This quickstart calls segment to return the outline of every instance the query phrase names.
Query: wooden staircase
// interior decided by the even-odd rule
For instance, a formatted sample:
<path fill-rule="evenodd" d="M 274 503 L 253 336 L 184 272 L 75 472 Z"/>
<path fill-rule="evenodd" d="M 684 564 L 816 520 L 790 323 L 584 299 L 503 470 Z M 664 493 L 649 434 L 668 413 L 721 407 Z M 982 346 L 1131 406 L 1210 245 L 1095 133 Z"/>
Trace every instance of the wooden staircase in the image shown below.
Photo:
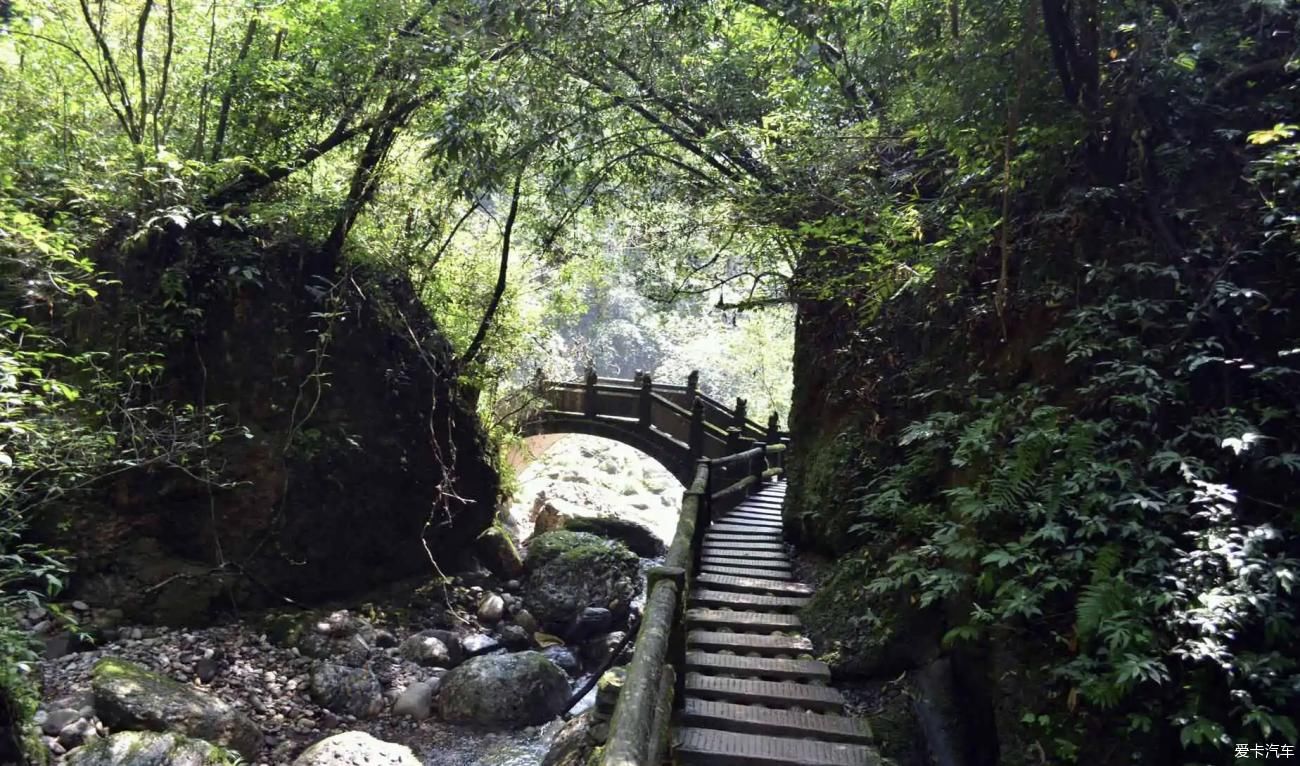
<path fill-rule="evenodd" d="M 687 613 L 686 695 L 674 739 L 675 764 L 709 766 L 876 766 L 882 762 L 871 746 L 871 731 L 864 721 L 844 715 L 845 699 L 830 685 L 830 668 L 811 657 L 812 645 L 802 634 L 797 611 L 807 604 L 812 589 L 796 581 L 783 544 L 781 510 L 786 483 L 777 480 L 714 522 L 705 533 L 699 568 L 689 599 Z"/>

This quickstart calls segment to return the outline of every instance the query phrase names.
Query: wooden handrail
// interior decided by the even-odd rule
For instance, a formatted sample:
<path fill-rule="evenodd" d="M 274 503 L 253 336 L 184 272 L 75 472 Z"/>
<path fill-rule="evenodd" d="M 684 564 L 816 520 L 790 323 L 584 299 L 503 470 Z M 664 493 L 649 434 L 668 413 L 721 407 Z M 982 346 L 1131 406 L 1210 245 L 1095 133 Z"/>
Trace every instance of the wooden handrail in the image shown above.
<path fill-rule="evenodd" d="M 597 761 L 603 766 L 660 766 L 667 752 L 671 716 L 684 667 L 674 667 L 684 660 L 684 602 L 694 571 L 697 546 L 710 520 L 712 505 L 748 490 L 784 472 L 780 465 L 749 474 L 716 492 L 710 486 L 715 474 L 739 464 L 748 469 L 770 456 L 780 456 L 787 448 L 785 444 L 760 444 L 748 450 L 711 460 L 701 458 L 689 488 L 685 491 L 677 525 L 663 565 L 649 571 L 649 591 L 632 658 L 609 725 L 608 737 Z"/>

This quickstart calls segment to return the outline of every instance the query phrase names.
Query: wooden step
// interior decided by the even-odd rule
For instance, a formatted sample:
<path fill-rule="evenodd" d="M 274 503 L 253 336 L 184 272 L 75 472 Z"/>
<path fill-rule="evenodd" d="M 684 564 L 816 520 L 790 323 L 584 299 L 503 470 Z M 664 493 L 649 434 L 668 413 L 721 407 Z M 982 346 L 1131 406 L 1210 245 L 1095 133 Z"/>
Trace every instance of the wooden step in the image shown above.
<path fill-rule="evenodd" d="M 727 566 L 710 563 L 701 563 L 701 572 L 708 573 L 784 581 L 793 581 L 793 575 L 788 571 L 769 569 L 763 569 L 747 566 Z"/>
<path fill-rule="evenodd" d="M 726 554 L 713 552 L 706 552 L 701 558 L 701 563 L 733 567 L 752 567 L 762 569 L 789 572 L 792 565 L 784 558 L 771 558 L 767 559 L 754 556 L 749 556 L 738 552 Z"/>
<path fill-rule="evenodd" d="M 757 518 L 748 516 L 737 515 L 733 513 L 715 520 L 713 524 L 738 524 L 757 527 L 770 527 L 778 530 L 783 529 L 783 523 L 778 519 Z"/>
<path fill-rule="evenodd" d="M 684 726 L 677 733 L 674 751 L 676 762 L 690 766 L 701 764 L 709 766 L 877 766 L 882 762 L 872 748 L 861 745 L 756 735 Z"/>
<path fill-rule="evenodd" d="M 705 535 L 705 546 L 716 545 L 741 545 L 758 550 L 785 550 L 785 545 L 779 536 L 767 540 L 749 535 Z"/>
<path fill-rule="evenodd" d="M 758 632 L 797 631 L 802 625 L 797 615 L 780 613 L 739 611 L 721 609 L 687 608 L 685 617 L 688 627 L 724 627 L 736 630 L 745 630 Z"/>
<path fill-rule="evenodd" d="M 686 656 L 686 670 L 713 675 L 723 675 L 739 677 L 805 681 L 829 683 L 831 679 L 830 667 L 824 663 L 814 660 L 755 657 L 699 651 L 687 651 Z"/>
<path fill-rule="evenodd" d="M 804 636 L 780 636 L 697 630 L 688 632 L 687 642 L 688 648 L 711 651 L 732 651 L 740 654 L 755 653 L 766 655 L 787 655 L 796 656 L 803 653 L 810 653 L 814 650 L 811 641 Z"/>
<path fill-rule="evenodd" d="M 687 697 L 682 712 L 682 721 L 688 725 L 729 731 L 773 736 L 812 737 L 827 741 L 868 744 L 872 741 L 872 732 L 865 720 L 831 714 L 770 709 L 697 699 Z"/>
<path fill-rule="evenodd" d="M 770 525 L 781 526 L 783 523 L 782 517 L 778 515 L 769 515 L 750 512 L 745 512 L 733 511 L 714 519 L 715 523 L 755 523 L 765 525 Z"/>
<path fill-rule="evenodd" d="M 756 512 L 761 513 L 781 513 L 783 509 L 782 503 L 770 501 L 750 499 L 736 506 L 733 510 L 739 510 Z"/>
<path fill-rule="evenodd" d="M 714 590 L 729 590 L 746 593 L 756 593 L 787 596 L 789 595 L 808 596 L 812 595 L 812 589 L 803 583 L 778 581 L 763 579 L 717 574 L 700 574 L 694 579 L 698 584 Z"/>
<path fill-rule="evenodd" d="M 749 538 L 734 540 L 706 538 L 702 547 L 743 548 L 749 550 L 761 550 L 786 552 L 786 545 L 780 541 L 757 540 Z"/>
<path fill-rule="evenodd" d="M 769 537 L 776 539 L 781 539 L 783 530 L 779 527 L 762 527 L 738 524 L 715 523 L 708 528 L 708 535 L 720 534 Z"/>
<path fill-rule="evenodd" d="M 741 543 L 734 546 L 712 545 L 704 546 L 701 551 L 702 556 L 741 558 L 753 560 L 771 560 L 788 562 L 788 556 L 784 551 L 758 548 Z"/>
<path fill-rule="evenodd" d="M 730 607 L 736 609 L 754 609 L 771 612 L 797 611 L 806 606 L 810 599 L 806 597 L 794 596 L 780 596 L 750 593 L 743 593 L 697 588 L 690 593 L 689 605 L 693 607 Z"/>
<path fill-rule="evenodd" d="M 838 713 L 842 712 L 845 702 L 843 695 L 832 687 L 786 682 L 779 682 L 711 676 L 695 673 L 686 673 L 686 698 L 698 698 L 744 704 L 758 704 L 776 707 L 804 709 Z"/>

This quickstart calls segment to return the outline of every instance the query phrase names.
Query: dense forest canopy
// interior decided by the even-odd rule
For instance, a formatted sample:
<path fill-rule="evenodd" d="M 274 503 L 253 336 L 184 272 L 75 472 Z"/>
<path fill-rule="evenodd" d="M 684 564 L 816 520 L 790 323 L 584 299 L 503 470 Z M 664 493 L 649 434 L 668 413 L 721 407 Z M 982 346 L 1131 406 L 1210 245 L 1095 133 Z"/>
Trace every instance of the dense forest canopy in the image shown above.
<path fill-rule="evenodd" d="M 798 311 L 794 420 L 801 393 L 857 414 L 832 450 L 806 442 L 809 540 L 853 554 L 836 577 L 853 593 L 847 619 L 861 635 L 889 628 L 881 601 L 945 606 L 945 647 L 1020 641 L 1042 687 L 1015 710 L 1024 762 L 1115 761 L 1159 751 L 1170 763 L 1222 759 L 1232 742 L 1297 740 L 1295 473 L 1300 470 L 1295 393 L 1298 162 L 1296 7 L 1280 0 L 708 0 L 436 0 L 0 0 L 0 390 L 5 414 L 0 452 L 0 608 L 47 597 L 61 585 L 58 557 L 21 541 L 29 514 L 119 472 L 169 465 L 220 483 L 204 445 L 241 434 L 216 401 L 183 406 L 158 395 L 163 346 L 198 327 L 193 290 L 235 291 L 268 279 L 263 252 L 298 252 L 305 288 L 330 297 L 364 274 L 402 274 L 450 341 L 451 364 L 491 425 L 536 368 L 572 378 L 590 359 L 622 376 L 641 366 L 673 382 L 700 367 L 724 396 L 749 396 L 753 411 L 788 410 L 792 319 Z M 91 333 L 82 318 L 158 236 L 180 237 L 227 232 L 255 244 L 195 282 L 184 257 L 162 268 L 153 293 L 165 310 Z M 5 684 L 19 687 L 23 638 L 1 625 Z M 839 481 L 853 492 L 816 494 Z"/>

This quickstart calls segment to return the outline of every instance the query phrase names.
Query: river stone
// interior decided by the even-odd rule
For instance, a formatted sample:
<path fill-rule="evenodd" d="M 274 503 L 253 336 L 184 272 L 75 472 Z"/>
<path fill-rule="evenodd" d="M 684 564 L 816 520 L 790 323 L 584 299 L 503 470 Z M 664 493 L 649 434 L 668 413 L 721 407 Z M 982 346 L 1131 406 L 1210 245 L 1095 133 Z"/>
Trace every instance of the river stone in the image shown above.
<path fill-rule="evenodd" d="M 504 624 L 498 628 L 499 643 L 509 650 L 516 651 L 528 648 L 532 641 L 530 632 L 518 624 Z"/>
<path fill-rule="evenodd" d="M 364 732 L 349 731 L 326 738 L 312 745 L 293 762 L 293 766 L 421 766 L 421 762 L 408 747 L 380 740 Z"/>
<path fill-rule="evenodd" d="M 248 717 L 217 697 L 131 663 L 115 658 L 105 658 L 96 663 L 92 672 L 92 688 L 96 714 L 111 729 L 139 729 L 177 733 L 205 740 L 238 751 L 246 760 L 253 761 L 263 744 L 263 733 Z"/>
<path fill-rule="evenodd" d="M 582 646 L 582 654 L 585 660 L 593 666 L 598 668 L 602 668 L 609 663 L 614 653 L 625 639 L 627 634 L 621 631 L 615 631 L 589 640 Z M 630 652 L 625 648 L 618 660 L 621 664 L 630 660 Z"/>
<path fill-rule="evenodd" d="M 548 659 L 571 676 L 576 677 L 581 674 L 582 667 L 575 653 L 566 646 L 550 646 L 542 650 L 542 654 Z"/>
<path fill-rule="evenodd" d="M 482 623 L 489 626 L 495 625 L 500 622 L 504 614 L 506 605 L 503 597 L 495 593 L 486 593 L 478 604 L 477 616 Z"/>
<path fill-rule="evenodd" d="M 438 701 L 441 716 L 449 722 L 516 727 L 546 723 L 560 714 L 566 706 L 570 692 L 568 679 L 562 670 L 540 653 L 529 651 L 512 654 L 486 655 L 472 659 L 444 675 Z"/>
<path fill-rule="evenodd" d="M 444 635 L 445 631 L 426 630 L 415 634 L 403 641 L 399 648 L 399 655 L 405 660 L 426 666 L 434 666 L 447 667 L 454 664 L 453 659 L 452 646 L 459 646 L 459 642 L 453 637 L 450 644 L 444 640 L 448 636 Z"/>
<path fill-rule="evenodd" d="M 418 720 L 428 719 L 432 714 L 433 701 L 440 687 L 441 678 L 434 678 L 425 682 L 418 682 L 410 685 L 399 695 L 392 708 L 394 714 L 409 716 Z"/>
<path fill-rule="evenodd" d="M 497 639 L 485 634 L 479 633 L 475 633 L 462 636 L 460 640 L 460 644 L 467 657 L 472 657 L 491 652 L 500 648 L 501 644 Z"/>
<path fill-rule="evenodd" d="M 515 624 L 521 627 L 530 635 L 538 631 L 540 627 L 535 617 L 525 609 L 521 609 L 514 612 L 512 618 Z"/>
<path fill-rule="evenodd" d="M 174 733 L 161 733 L 142 731 L 122 731 L 75 749 L 68 754 L 64 763 L 68 766 L 224 766 L 231 761 L 222 750 L 205 741 L 190 738 Z"/>
<path fill-rule="evenodd" d="M 329 662 L 322 662 L 313 667 L 310 676 L 310 691 L 312 699 L 318 704 L 336 713 L 355 716 L 359 718 L 368 718 L 379 714 L 385 706 L 381 683 L 372 671 L 362 668 L 356 668 Z"/>
<path fill-rule="evenodd" d="M 561 530 L 540 535 L 530 543 L 526 565 L 528 575 L 524 587 L 524 600 L 529 610 L 545 628 L 562 633 L 589 607 L 609 609 L 618 620 L 627 615 L 629 606 L 641 589 L 640 559 L 623 544 L 589 534 Z"/>
<path fill-rule="evenodd" d="M 581 642 L 609 631 L 613 621 L 613 615 L 609 609 L 598 607 L 589 607 L 582 610 L 581 614 L 573 621 L 566 634 L 566 638 L 571 642 Z"/>
<path fill-rule="evenodd" d="M 476 550 L 488 569 L 502 579 L 511 579 L 519 576 L 523 570 L 523 564 L 515 544 L 504 530 L 496 526 L 488 528 L 479 538 L 476 544 Z"/>
<path fill-rule="evenodd" d="M 663 556 L 666 552 L 666 545 L 649 527 L 634 521 L 608 516 L 596 517 L 572 517 L 563 522 L 563 529 L 576 532 L 584 532 L 624 543 L 633 553 L 641 557 L 652 558 Z"/>
<path fill-rule="evenodd" d="M 85 718 L 79 718 L 69 723 L 61 729 L 57 736 L 58 743 L 69 750 L 79 747 L 99 737 L 95 724 Z"/>
<path fill-rule="evenodd" d="M 593 731 L 594 717 L 591 710 L 575 717 L 564 724 L 554 737 L 541 766 L 586 766 L 593 751 L 600 743 L 596 741 Z"/>

